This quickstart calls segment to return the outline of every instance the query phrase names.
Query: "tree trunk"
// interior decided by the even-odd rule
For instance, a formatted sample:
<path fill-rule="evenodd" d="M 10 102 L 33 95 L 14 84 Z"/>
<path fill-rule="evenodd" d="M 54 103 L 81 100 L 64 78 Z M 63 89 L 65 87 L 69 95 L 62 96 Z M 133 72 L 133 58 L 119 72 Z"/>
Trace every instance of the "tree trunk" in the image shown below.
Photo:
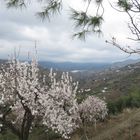
<path fill-rule="evenodd" d="M 21 136 L 20 134 L 19 140 L 28 140 L 31 126 L 32 125 L 33 117 L 30 111 L 25 111 L 25 112 L 22 124 L 21 131 Z"/>

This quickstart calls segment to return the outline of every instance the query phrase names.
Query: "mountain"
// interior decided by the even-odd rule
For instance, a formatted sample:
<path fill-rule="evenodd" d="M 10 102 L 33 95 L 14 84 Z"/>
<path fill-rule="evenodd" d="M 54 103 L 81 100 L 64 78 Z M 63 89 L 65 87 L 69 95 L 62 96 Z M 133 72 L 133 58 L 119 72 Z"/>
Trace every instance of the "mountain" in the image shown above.
<path fill-rule="evenodd" d="M 47 69 L 53 68 L 54 70 L 63 71 L 69 71 L 75 73 L 80 72 L 84 73 L 82 72 L 88 73 L 86 72 L 92 73 L 101 71 L 111 69 L 116 69 L 132 64 L 136 64 L 134 63 L 140 62 L 140 59 L 135 60 L 131 59 L 128 59 L 128 60 L 120 62 L 110 63 L 109 62 L 107 63 L 102 62 L 98 63 L 98 62 L 89 63 L 85 63 L 71 62 L 57 62 L 43 61 L 39 61 L 39 65 L 44 68 L 49 68 Z M 8 60 L 4 60 L 0 59 L 0 65 L 6 62 Z"/>
<path fill-rule="evenodd" d="M 110 63 L 82 63 L 66 62 L 55 62 L 43 61 L 39 61 L 39 65 L 45 68 L 50 68 L 48 69 L 52 68 L 56 70 L 67 71 L 87 71 L 91 70 L 95 71 L 102 70 L 106 68 L 110 67 Z"/>
<path fill-rule="evenodd" d="M 109 63 L 110 62 L 106 63 L 102 63 L 104 62 L 100 63 L 96 62 L 90 63 L 86 63 L 70 62 L 57 62 L 43 61 L 39 61 L 39 65 L 43 67 L 44 68 L 49 68 L 47 69 L 53 68 L 54 70 L 65 71 L 70 71 L 74 73 L 79 72 L 88 72 L 86 71 L 92 72 L 96 72 L 111 68 L 112 69 L 116 69 L 126 66 L 130 64 L 134 64 L 138 62 L 140 62 L 140 59 L 135 60 L 131 59 L 129 59 L 121 62 Z"/>
<path fill-rule="evenodd" d="M 130 64 L 134 64 L 140 62 L 140 59 L 135 59 L 137 60 L 131 59 L 126 60 L 121 62 L 116 62 L 111 65 L 112 68 L 120 68 L 126 66 Z"/>

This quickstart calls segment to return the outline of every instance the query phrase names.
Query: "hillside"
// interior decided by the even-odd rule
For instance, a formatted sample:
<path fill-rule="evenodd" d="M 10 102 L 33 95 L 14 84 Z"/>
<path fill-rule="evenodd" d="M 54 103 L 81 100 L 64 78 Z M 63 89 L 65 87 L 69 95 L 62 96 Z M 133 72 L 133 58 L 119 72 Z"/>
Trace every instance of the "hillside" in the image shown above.
<path fill-rule="evenodd" d="M 89 140 L 140 140 L 140 107 L 140 93 L 140 62 L 132 64 L 119 68 L 111 68 L 96 72 L 91 72 L 85 71 L 87 72 L 70 73 L 73 77 L 75 81 L 79 81 L 79 91 L 77 94 L 77 98 L 80 103 L 84 98 L 90 95 L 96 95 L 101 97 L 105 99 L 109 108 L 109 115 L 107 119 L 101 122 L 97 122 L 96 130 L 94 124 L 87 124 L 86 129 L 86 133 Z M 51 131 L 44 134 L 44 128 L 37 126 L 33 131 L 31 135 L 29 140 L 64 140 L 62 139 L 57 139 L 60 137 Z M 72 136 L 71 140 L 86 140 L 83 129 L 82 127 L 76 131 Z M 3 131 L 0 135 L 0 140 L 17 140 L 17 137 L 12 134 L 8 129 L 7 132 Z M 45 68 L 40 67 L 40 72 L 48 75 L 48 70 L 44 69 Z M 129 98 L 123 98 L 126 99 L 122 101 L 123 97 L 129 97 L 132 96 L 129 101 L 130 106 L 125 106 L 127 105 L 122 103 L 127 102 Z M 58 79 L 61 72 L 57 71 L 58 73 Z M 112 104 L 109 104 L 111 100 Z"/>
<path fill-rule="evenodd" d="M 97 126 L 96 131 L 93 124 L 88 124 L 88 126 L 86 128 L 86 132 L 88 139 L 89 140 L 140 140 L 140 109 L 135 109 L 129 110 L 131 109 L 125 109 L 123 113 L 113 116 L 111 116 L 108 118 L 103 122 L 101 122 L 97 123 Z M 59 136 L 53 134 L 53 133 L 48 136 L 47 133 L 44 133 L 44 130 L 40 129 L 36 130 L 38 131 L 34 131 L 29 140 L 65 140 L 61 138 L 55 138 Z M 76 131 L 72 136 L 70 140 L 86 140 L 85 136 L 84 135 L 83 130 L 82 128 Z M 13 134 L 9 132 L 8 134 L 6 133 L 4 133 L 0 134 L 0 139 L 3 140 L 17 140 L 17 139 Z"/>
<path fill-rule="evenodd" d="M 93 126 L 89 125 L 87 128 L 87 135 L 89 139 L 90 140 L 140 140 L 140 109 L 135 109 L 131 110 L 127 109 L 122 113 L 118 115 L 114 116 L 112 116 L 103 122 L 100 122 L 97 126 L 96 131 L 95 128 Z M 74 135 L 73 136 L 71 140 L 80 140 L 81 137 L 83 137 L 83 140 L 84 140 L 84 138 L 83 133 L 80 133 L 81 131 L 80 132 Z"/>
<path fill-rule="evenodd" d="M 75 80 L 79 81 L 79 87 L 83 89 L 84 90 L 79 93 L 82 96 L 84 96 L 89 94 L 103 96 L 101 97 L 105 97 L 108 99 L 115 99 L 121 97 L 119 96 L 127 95 L 134 91 L 135 90 L 140 90 L 140 63 L 136 63 L 136 64 L 127 65 L 127 66 L 121 68 L 115 69 L 110 69 L 102 71 L 103 72 L 91 73 L 79 74 L 80 75 L 73 74 L 73 75 L 75 78 Z M 87 88 L 91 90 L 86 92 Z"/>

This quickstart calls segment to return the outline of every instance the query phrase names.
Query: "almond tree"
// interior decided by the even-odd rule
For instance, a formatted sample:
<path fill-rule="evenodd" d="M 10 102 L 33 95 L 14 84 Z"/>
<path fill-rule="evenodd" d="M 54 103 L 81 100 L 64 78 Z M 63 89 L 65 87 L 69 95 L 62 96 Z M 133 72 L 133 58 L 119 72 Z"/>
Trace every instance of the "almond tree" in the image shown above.
<path fill-rule="evenodd" d="M 88 98 L 87 96 L 87 100 L 86 98 L 80 105 L 79 103 L 79 108 L 80 116 L 82 121 L 84 133 L 84 135 L 86 139 L 87 140 L 88 140 L 88 137 L 86 133 L 86 128 L 87 130 L 86 125 L 88 123 L 94 123 L 95 130 L 96 132 L 96 121 L 98 120 L 102 120 L 106 117 L 108 113 L 107 113 L 108 111 L 107 106 L 105 101 L 100 99 L 97 97 L 93 96 L 89 96 Z"/>
<path fill-rule="evenodd" d="M 106 116 L 109 113 L 107 113 L 108 111 L 107 106 L 105 101 L 100 99 L 100 98 L 94 96 L 90 96 L 82 102 L 79 106 L 79 110 L 81 118 L 83 121 L 84 122 L 96 122 L 96 120 L 103 120 Z"/>
<path fill-rule="evenodd" d="M 3 125 L 10 129 L 14 134 L 18 136 L 19 140 L 28 140 L 29 133 L 37 122 L 38 122 L 42 125 L 46 126 L 46 130 L 51 129 L 57 133 L 61 134 L 64 138 L 68 139 L 70 134 L 78 127 L 77 120 L 79 120 L 78 107 L 77 102 L 75 96 L 76 96 L 77 84 L 72 83 L 72 78 L 67 74 L 63 73 L 60 81 L 56 81 L 55 74 L 51 71 L 49 76 L 51 80 L 50 81 L 50 85 L 45 85 L 48 79 L 44 76 L 40 81 L 39 78 L 39 71 L 36 60 L 33 60 L 31 63 L 27 62 L 21 62 L 15 59 L 9 61 L 6 65 L 2 66 L 0 70 L 0 120 L 1 126 Z M 39 117 L 39 121 L 35 121 L 38 119 Z"/>

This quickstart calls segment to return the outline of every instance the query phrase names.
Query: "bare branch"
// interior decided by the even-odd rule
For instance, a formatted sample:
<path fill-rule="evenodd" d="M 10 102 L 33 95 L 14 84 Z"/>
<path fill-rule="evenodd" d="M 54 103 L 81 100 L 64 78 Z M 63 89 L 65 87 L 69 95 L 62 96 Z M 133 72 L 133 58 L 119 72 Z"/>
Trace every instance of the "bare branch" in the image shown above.
<path fill-rule="evenodd" d="M 132 47 L 128 46 L 123 47 L 116 42 L 116 38 L 113 37 L 111 41 L 106 40 L 106 43 L 108 43 L 118 48 L 122 51 L 131 55 L 132 54 L 140 54 L 140 49 L 133 49 Z"/>

